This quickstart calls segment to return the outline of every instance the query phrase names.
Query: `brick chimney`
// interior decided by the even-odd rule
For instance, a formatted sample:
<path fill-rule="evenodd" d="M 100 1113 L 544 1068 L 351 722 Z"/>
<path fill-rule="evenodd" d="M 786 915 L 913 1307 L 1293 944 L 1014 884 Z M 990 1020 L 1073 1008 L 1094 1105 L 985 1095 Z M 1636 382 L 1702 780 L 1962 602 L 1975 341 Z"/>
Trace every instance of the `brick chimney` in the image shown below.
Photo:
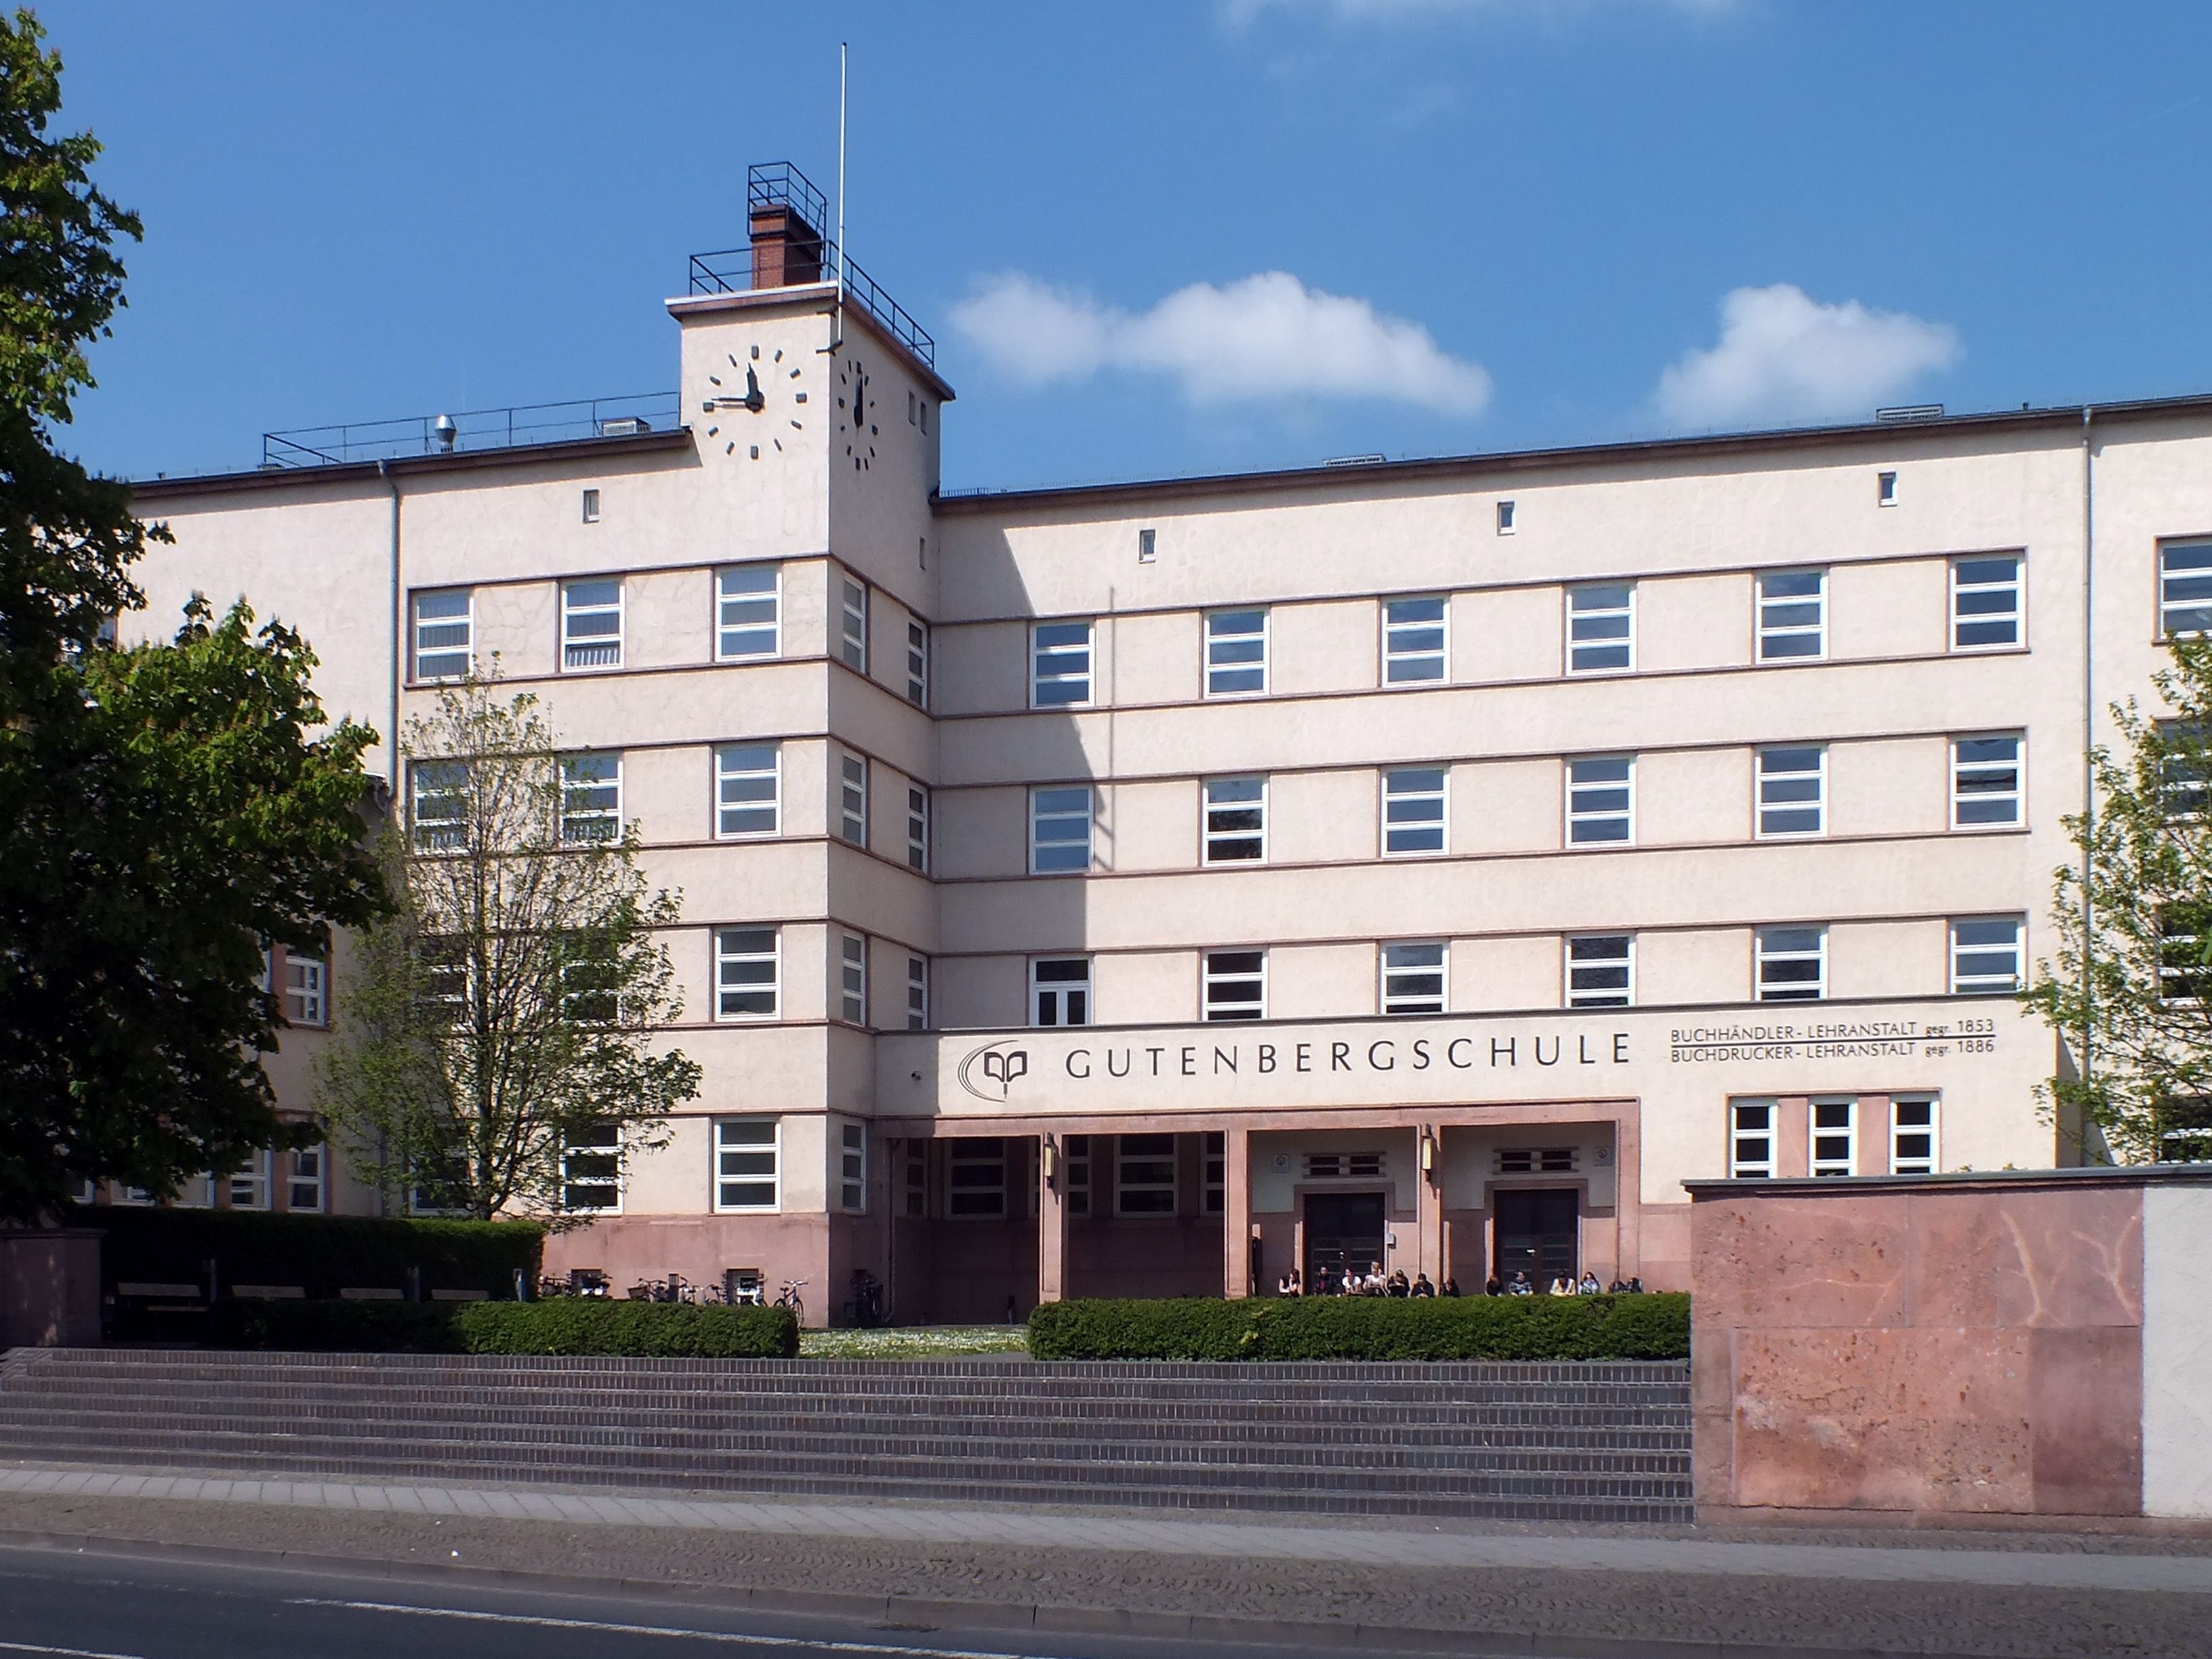
<path fill-rule="evenodd" d="M 749 211 L 749 228 L 752 264 L 752 286 L 755 290 L 817 283 L 823 280 L 823 236 L 788 202 L 757 202 Z"/>

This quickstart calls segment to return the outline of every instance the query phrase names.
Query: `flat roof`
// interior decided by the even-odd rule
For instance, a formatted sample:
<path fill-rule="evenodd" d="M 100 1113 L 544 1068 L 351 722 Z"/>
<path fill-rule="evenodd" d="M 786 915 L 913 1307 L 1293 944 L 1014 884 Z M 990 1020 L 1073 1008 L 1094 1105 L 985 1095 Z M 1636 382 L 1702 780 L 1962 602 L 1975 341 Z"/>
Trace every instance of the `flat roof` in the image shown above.
<path fill-rule="evenodd" d="M 947 492 L 936 501 L 941 514 L 983 514 L 1014 506 L 1231 494 L 1374 480 L 1403 483 L 1477 473 L 1532 472 L 1616 459 L 1684 458 L 1751 453 L 1851 442 L 1890 445 L 1911 434 L 1961 434 L 2081 428 L 2085 419 L 2212 416 L 2212 392 L 2165 398 L 1698 435 L 1379 461 L 1362 461 L 1101 483 Z"/>
<path fill-rule="evenodd" d="M 217 494 L 242 489 L 295 488 L 320 483 L 368 481 L 384 475 L 411 476 L 577 459 L 592 459 L 691 448 L 693 436 L 688 425 L 638 434 L 562 440 L 540 443 L 371 460 L 296 466 L 261 466 L 234 471 L 130 481 L 134 499 Z"/>

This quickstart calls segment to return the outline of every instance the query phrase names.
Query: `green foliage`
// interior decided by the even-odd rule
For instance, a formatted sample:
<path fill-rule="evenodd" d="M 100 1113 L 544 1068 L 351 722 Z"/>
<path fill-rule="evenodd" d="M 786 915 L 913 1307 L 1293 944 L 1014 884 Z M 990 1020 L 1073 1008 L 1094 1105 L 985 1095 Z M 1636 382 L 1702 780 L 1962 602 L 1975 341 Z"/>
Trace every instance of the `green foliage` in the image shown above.
<path fill-rule="evenodd" d="M 512 1296 L 516 1270 L 533 1286 L 539 1277 L 544 1231 L 528 1222 L 481 1223 L 448 1220 L 336 1217 L 200 1209 L 105 1206 L 75 1209 L 69 1223 L 102 1230 L 102 1278 L 109 1290 L 118 1282 L 204 1283 L 206 1261 L 215 1260 L 222 1290 L 239 1285 L 298 1286 L 310 1297 L 334 1297 L 346 1288 L 407 1289 L 413 1272 L 423 1293 L 434 1290 L 479 1290 L 493 1296 Z"/>
<path fill-rule="evenodd" d="M 414 1188 L 431 1205 L 484 1218 L 520 1212 L 567 1226 L 619 1179 L 629 1159 L 666 1141 L 668 1113 L 696 1093 L 700 1066 L 654 1035 L 679 1015 L 683 1000 L 660 934 L 679 919 L 680 901 L 665 892 L 648 893 L 632 827 L 602 840 L 580 834 L 562 781 L 559 740 L 526 693 L 501 702 L 494 682 L 472 679 L 441 692 L 434 716 L 410 722 L 403 741 L 414 784 L 413 823 L 387 831 L 380 853 L 396 909 L 363 935 L 340 1015 L 340 1039 L 318 1058 L 319 1099 L 365 1180 L 390 1194 Z M 594 1146 L 564 1170 L 564 1148 Z"/>
<path fill-rule="evenodd" d="M 2072 1133 L 2076 1121 L 2086 1159 L 2134 1163 L 2212 1156 L 2212 641 L 2190 637 L 2172 642 L 2172 665 L 2154 678 L 2166 716 L 2146 716 L 2133 700 L 2112 708 L 2123 752 L 2100 746 L 2092 756 L 2094 812 L 2063 819 L 2082 862 L 2057 870 L 2051 916 L 2056 961 L 2040 963 L 2025 999 L 2063 1038 L 2062 1070 L 2040 1091 Z"/>
<path fill-rule="evenodd" d="M 381 901 L 378 872 L 357 847 L 368 787 L 359 757 L 374 734 L 349 723 L 331 727 L 308 685 L 315 659 L 298 636 L 237 606 L 220 620 L 196 599 L 173 644 L 112 652 L 98 643 L 104 623 L 143 602 L 128 569 L 161 531 L 136 520 L 125 483 L 94 477 L 52 447 L 77 391 L 92 384 L 85 354 L 122 302 L 123 269 L 112 246 L 140 228 L 88 182 L 94 140 L 47 136 L 59 104 L 58 58 L 40 50 L 39 25 L 22 11 L 0 21 L 0 1220 L 33 1220 L 58 1208 L 76 1178 L 110 1178 L 158 1192 L 295 1137 L 279 1122 L 259 1059 L 276 1043 L 278 1005 L 260 986 L 262 939 L 310 951 L 326 948 L 328 928 L 365 921 Z"/>
<path fill-rule="evenodd" d="M 798 1322 L 789 1310 L 563 1298 L 538 1302 L 412 1303 L 324 1301 L 229 1302 L 218 1307 L 212 1340 L 216 1346 L 277 1351 L 625 1356 L 660 1358 L 790 1358 L 798 1353 Z"/>
<path fill-rule="evenodd" d="M 1685 1293 L 1575 1297 L 1437 1298 L 1344 1297 L 1068 1301 L 1036 1306 L 1028 1323 L 1032 1356 L 1053 1360 L 1383 1361 L 1680 1359 L 1690 1353 L 1689 1297 Z"/>

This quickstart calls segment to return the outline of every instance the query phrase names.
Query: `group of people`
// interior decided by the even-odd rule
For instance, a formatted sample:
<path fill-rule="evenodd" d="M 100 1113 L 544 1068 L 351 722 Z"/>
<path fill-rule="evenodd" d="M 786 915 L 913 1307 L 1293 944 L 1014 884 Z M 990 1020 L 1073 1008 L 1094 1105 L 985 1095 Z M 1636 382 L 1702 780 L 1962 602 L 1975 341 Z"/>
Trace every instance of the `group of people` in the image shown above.
<path fill-rule="evenodd" d="M 1381 1262 L 1370 1262 L 1364 1273 L 1348 1262 L 1342 1269 L 1317 1269 L 1310 1283 L 1295 1267 L 1279 1276 L 1276 1293 L 1282 1297 L 1358 1295 L 1400 1297 L 1457 1297 L 1462 1294 L 1455 1279 L 1446 1276 L 1440 1289 L 1421 1271 L 1410 1280 L 1401 1269 L 1385 1273 Z M 1602 1285 L 1594 1272 L 1585 1271 L 1578 1279 L 1568 1273 L 1555 1276 L 1546 1293 L 1553 1296 L 1644 1293 L 1640 1276 L 1613 1279 L 1609 1285 Z M 1493 1274 L 1487 1279 L 1483 1294 L 1492 1297 L 1535 1295 L 1538 1290 L 1525 1270 L 1516 1270 L 1508 1280 Z"/>
<path fill-rule="evenodd" d="M 1555 1276 L 1546 1293 L 1554 1297 L 1608 1294 L 1639 1294 L 1644 1291 L 1639 1276 L 1633 1276 L 1625 1280 L 1616 1277 L 1609 1285 L 1602 1285 L 1594 1272 L 1585 1270 L 1579 1279 L 1567 1273 Z M 1525 1270 L 1516 1270 L 1510 1279 L 1503 1281 L 1494 1273 L 1487 1280 L 1484 1294 L 1490 1296 L 1528 1296 L 1539 1293 Z"/>
<path fill-rule="evenodd" d="M 1441 1292 L 1422 1271 L 1409 1280 L 1402 1270 L 1394 1270 L 1386 1275 L 1380 1262 L 1371 1262 L 1364 1273 L 1348 1262 L 1340 1271 L 1324 1268 L 1316 1271 L 1310 1285 L 1295 1267 L 1279 1277 L 1276 1293 L 1283 1297 L 1357 1295 L 1408 1297 L 1456 1297 L 1461 1294 L 1455 1280 L 1446 1278 Z"/>

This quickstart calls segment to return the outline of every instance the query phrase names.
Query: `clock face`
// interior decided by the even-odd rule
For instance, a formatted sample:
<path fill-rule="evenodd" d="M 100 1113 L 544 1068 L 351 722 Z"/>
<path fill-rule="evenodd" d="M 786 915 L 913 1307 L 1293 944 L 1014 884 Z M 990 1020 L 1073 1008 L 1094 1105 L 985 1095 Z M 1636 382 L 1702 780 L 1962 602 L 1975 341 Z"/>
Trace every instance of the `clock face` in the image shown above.
<path fill-rule="evenodd" d="M 726 371 L 708 376 L 711 392 L 702 402 L 702 411 L 713 417 L 705 432 L 708 440 L 721 441 L 726 453 L 734 455 L 742 446 L 750 460 L 760 460 L 764 453 L 782 453 L 785 435 L 804 431 L 808 392 L 805 387 L 802 365 L 787 360 L 781 348 L 764 358 L 761 345 L 750 346 L 745 358 L 728 353 Z"/>
<path fill-rule="evenodd" d="M 870 470 L 876 454 L 875 440 L 879 434 L 872 416 L 877 405 L 872 379 L 860 359 L 854 356 L 840 372 L 840 381 L 845 393 L 840 397 L 840 434 L 846 439 L 845 453 L 856 471 Z"/>

